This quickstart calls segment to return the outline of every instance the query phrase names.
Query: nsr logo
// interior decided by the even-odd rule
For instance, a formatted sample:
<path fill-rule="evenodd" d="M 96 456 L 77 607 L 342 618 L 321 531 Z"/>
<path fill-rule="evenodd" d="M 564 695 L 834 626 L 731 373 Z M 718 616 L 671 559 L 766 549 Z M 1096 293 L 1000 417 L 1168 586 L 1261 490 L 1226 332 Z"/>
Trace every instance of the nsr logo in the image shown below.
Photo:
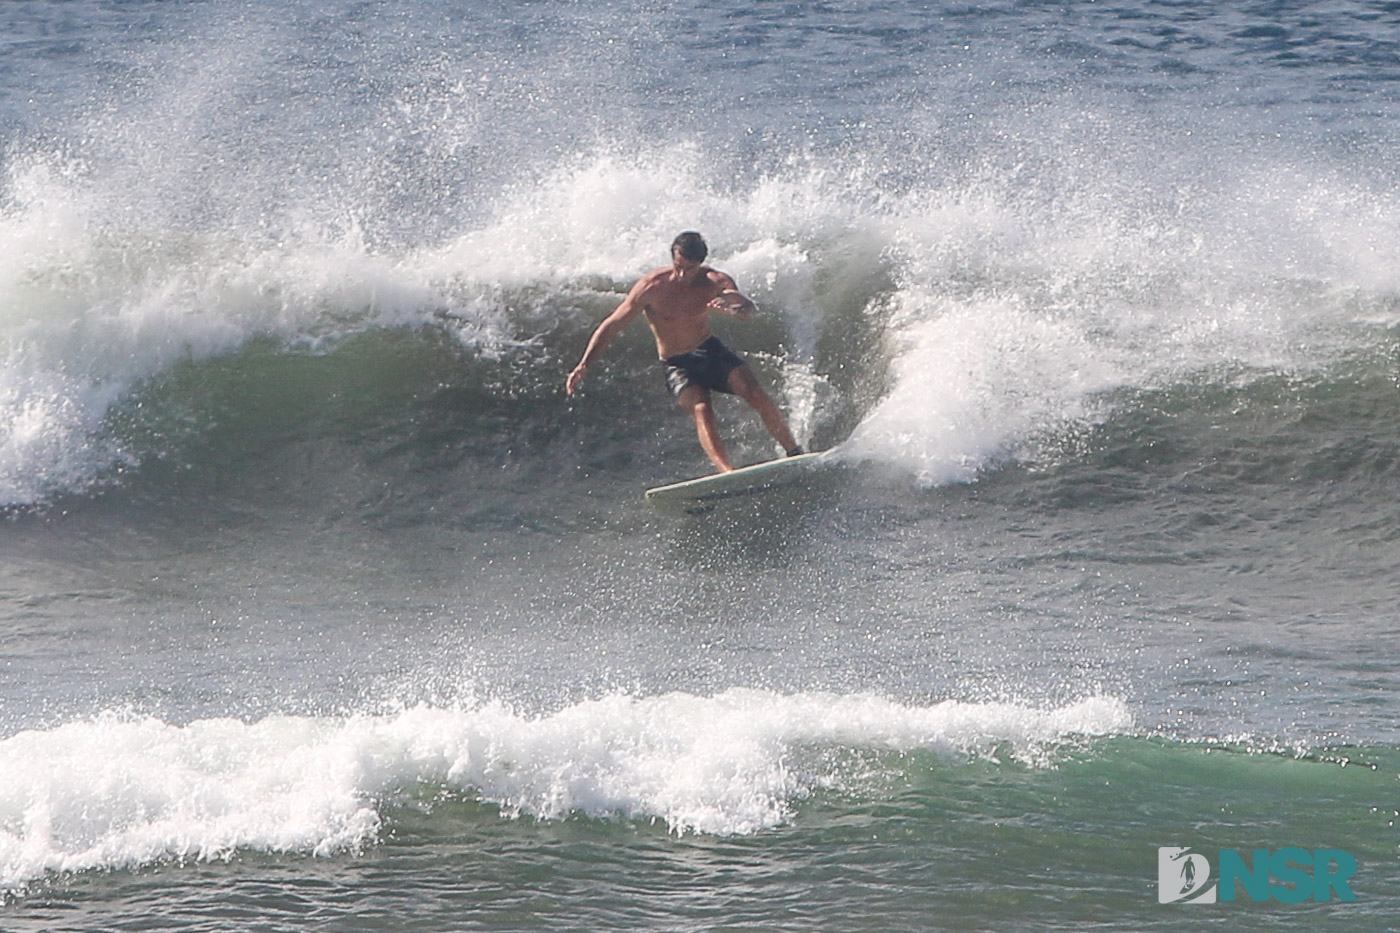
<path fill-rule="evenodd" d="M 1213 878 L 1207 856 L 1191 851 L 1191 847 L 1159 847 L 1159 902 L 1209 904 L 1219 901 L 1235 901 L 1237 880 L 1251 901 L 1265 901 L 1271 897 L 1285 903 L 1299 903 L 1311 897 L 1314 901 L 1330 901 L 1334 889 L 1340 901 L 1355 901 L 1356 897 L 1347 881 L 1357 869 L 1356 858 L 1343 850 L 1319 849 L 1312 852 L 1296 847 L 1282 848 L 1271 853 L 1264 849 L 1253 849 L 1252 866 L 1248 866 L 1236 849 L 1219 850 L 1219 873 Z"/>

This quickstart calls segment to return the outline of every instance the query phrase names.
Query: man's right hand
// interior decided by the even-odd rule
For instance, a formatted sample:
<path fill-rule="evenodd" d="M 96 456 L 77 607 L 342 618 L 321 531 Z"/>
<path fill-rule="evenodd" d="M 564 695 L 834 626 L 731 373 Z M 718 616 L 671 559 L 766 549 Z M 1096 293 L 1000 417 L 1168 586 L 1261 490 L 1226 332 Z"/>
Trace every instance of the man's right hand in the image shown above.
<path fill-rule="evenodd" d="M 586 366 L 580 362 L 569 375 L 566 382 L 566 393 L 572 396 L 583 379 L 586 370 Z"/>

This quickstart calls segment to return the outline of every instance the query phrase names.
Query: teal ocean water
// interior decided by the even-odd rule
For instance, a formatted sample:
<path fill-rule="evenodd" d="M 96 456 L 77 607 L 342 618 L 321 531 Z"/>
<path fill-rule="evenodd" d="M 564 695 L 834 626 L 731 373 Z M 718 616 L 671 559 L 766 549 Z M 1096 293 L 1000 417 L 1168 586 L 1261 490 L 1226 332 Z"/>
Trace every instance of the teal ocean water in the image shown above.
<path fill-rule="evenodd" d="M 1399 10 L 1394 3 L 815 4 L 167 2 L 73 0 L 0 6 L 0 889 L 0 931 L 781 930 L 1392 930 L 1400 906 L 1400 362 Z M 832 452 L 805 486 L 684 519 L 650 511 L 643 489 L 708 469 L 690 424 L 668 399 L 645 327 L 628 330 L 572 398 L 562 388 L 592 329 L 682 229 L 698 229 L 762 314 L 715 325 L 771 388 L 804 445 Z M 1341 896 L 1292 903 L 1296 874 L 1261 898 L 1219 876 L 1223 852 L 1342 850 L 1358 863 Z M 776 454 L 752 413 L 722 398 L 718 416 L 738 461 Z"/>

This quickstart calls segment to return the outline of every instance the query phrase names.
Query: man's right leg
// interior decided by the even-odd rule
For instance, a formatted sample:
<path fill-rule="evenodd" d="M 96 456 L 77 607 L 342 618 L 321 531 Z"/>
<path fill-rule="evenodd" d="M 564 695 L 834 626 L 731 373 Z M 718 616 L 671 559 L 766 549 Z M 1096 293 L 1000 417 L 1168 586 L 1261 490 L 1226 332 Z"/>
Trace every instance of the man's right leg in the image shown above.
<path fill-rule="evenodd" d="M 728 460 L 724 444 L 719 434 L 717 422 L 711 403 L 710 391 L 694 384 L 685 387 L 677 397 L 678 404 L 693 417 L 701 446 L 717 469 L 721 472 L 728 472 L 733 469 Z"/>

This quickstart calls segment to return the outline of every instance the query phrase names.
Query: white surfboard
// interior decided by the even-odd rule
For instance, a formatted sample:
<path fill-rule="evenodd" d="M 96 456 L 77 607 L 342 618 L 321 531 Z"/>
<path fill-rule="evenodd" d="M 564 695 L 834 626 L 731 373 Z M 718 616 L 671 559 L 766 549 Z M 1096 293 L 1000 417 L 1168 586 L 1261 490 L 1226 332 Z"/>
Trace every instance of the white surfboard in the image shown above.
<path fill-rule="evenodd" d="M 808 453 L 755 464 L 726 473 L 718 473 L 650 489 L 645 493 L 647 502 L 660 510 L 693 513 L 707 511 L 723 501 L 757 494 L 769 489 L 796 481 L 805 472 L 817 463 L 822 454 Z"/>

